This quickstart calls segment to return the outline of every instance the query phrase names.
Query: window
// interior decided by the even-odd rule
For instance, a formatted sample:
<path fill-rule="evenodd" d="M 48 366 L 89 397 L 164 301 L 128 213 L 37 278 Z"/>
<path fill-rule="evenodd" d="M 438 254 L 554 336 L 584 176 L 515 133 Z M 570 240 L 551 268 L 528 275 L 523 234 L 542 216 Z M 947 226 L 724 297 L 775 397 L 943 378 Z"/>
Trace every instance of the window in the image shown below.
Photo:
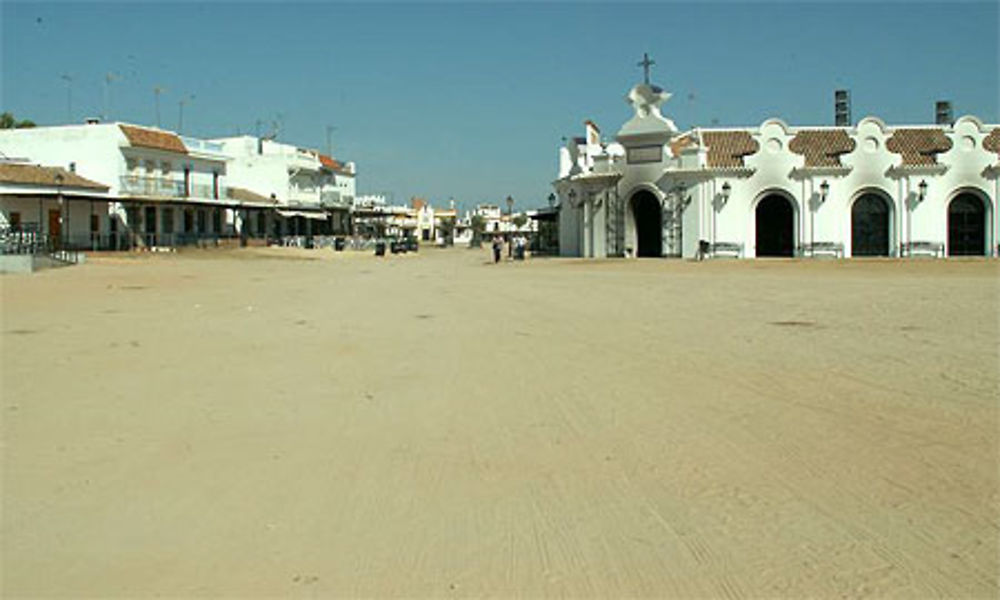
<path fill-rule="evenodd" d="M 190 193 L 190 185 L 191 175 L 189 166 L 185 166 L 184 170 L 183 187 L 183 196 L 187 197 Z"/>
<path fill-rule="evenodd" d="M 92 214 L 90 217 L 90 231 L 93 235 L 99 233 L 99 229 L 100 229 L 99 225 L 100 219 L 98 215 Z"/>
<path fill-rule="evenodd" d="M 219 199 L 219 172 L 213 172 L 213 199 Z"/>
<path fill-rule="evenodd" d="M 133 158 L 126 158 L 126 167 L 129 172 L 134 173 L 138 171 L 139 165 L 137 160 Z"/>
<path fill-rule="evenodd" d="M 221 232 L 221 210 L 217 208 L 212 210 L 212 232 L 217 234 Z"/>
<path fill-rule="evenodd" d="M 151 160 L 145 160 L 144 164 L 147 175 L 153 175 L 156 169 L 156 165 L 155 161 Z"/>
<path fill-rule="evenodd" d="M 204 234 L 206 231 L 206 217 L 205 210 L 199 209 L 197 212 L 197 230 L 199 234 Z"/>
<path fill-rule="evenodd" d="M 9 224 L 11 231 L 19 231 L 21 227 L 21 216 L 19 212 L 10 212 L 8 218 Z"/>
<path fill-rule="evenodd" d="M 167 161 L 162 161 L 160 167 L 161 165 L 161 172 L 164 177 L 168 176 L 171 171 L 172 167 L 171 163 Z"/>

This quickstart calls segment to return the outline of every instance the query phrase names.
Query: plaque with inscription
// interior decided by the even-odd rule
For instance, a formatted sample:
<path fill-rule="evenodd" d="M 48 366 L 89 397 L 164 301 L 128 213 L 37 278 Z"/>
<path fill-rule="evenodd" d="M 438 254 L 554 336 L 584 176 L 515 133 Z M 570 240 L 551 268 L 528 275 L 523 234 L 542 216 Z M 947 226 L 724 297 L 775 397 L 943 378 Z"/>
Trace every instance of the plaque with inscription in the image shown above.
<path fill-rule="evenodd" d="M 650 145 L 648 146 L 643 146 L 627 148 L 627 164 L 656 163 L 662 161 L 663 149 L 662 145 Z"/>

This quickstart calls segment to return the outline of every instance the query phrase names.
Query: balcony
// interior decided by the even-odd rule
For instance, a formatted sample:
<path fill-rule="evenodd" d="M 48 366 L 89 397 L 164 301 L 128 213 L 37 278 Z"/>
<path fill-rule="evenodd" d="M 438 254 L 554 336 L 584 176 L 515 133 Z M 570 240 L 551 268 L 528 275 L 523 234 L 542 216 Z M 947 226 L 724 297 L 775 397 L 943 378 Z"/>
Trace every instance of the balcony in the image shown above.
<path fill-rule="evenodd" d="M 320 204 L 322 207 L 348 209 L 351 205 L 351 198 L 348 196 L 343 196 L 340 191 L 322 191 L 320 197 Z"/>
<path fill-rule="evenodd" d="M 131 175 L 121 176 L 120 189 L 120 194 L 153 197 L 165 197 L 175 198 L 185 197 L 183 181 L 165 178 L 147 177 Z"/>
<path fill-rule="evenodd" d="M 217 195 L 213 184 L 201 183 L 190 183 L 190 193 L 185 193 L 185 186 L 183 180 L 177 180 L 166 178 L 148 177 L 128 175 L 121 177 L 120 194 L 156 198 L 189 198 L 208 199 L 227 198 L 227 192 L 226 187 L 219 185 Z"/>

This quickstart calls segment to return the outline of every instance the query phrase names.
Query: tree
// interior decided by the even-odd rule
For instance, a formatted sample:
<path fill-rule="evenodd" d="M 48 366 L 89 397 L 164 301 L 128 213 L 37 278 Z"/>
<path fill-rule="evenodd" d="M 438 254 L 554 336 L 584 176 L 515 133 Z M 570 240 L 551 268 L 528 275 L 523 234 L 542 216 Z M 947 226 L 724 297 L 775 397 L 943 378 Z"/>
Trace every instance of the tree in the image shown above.
<path fill-rule="evenodd" d="M 512 220 L 513 225 L 519 230 L 527 223 L 528 219 L 526 215 L 522 214 L 517 214 L 519 215 L 514 216 Z"/>
<path fill-rule="evenodd" d="M 473 233 L 470 245 L 472 247 L 481 247 L 483 234 L 486 226 L 486 222 L 483 216 L 475 213 L 470 220 L 470 227 Z"/>
<path fill-rule="evenodd" d="M 12 113 L 8 112 L 0 113 L 0 129 L 29 128 L 35 127 L 37 125 L 32 121 L 27 119 L 19 121 L 16 120 Z"/>

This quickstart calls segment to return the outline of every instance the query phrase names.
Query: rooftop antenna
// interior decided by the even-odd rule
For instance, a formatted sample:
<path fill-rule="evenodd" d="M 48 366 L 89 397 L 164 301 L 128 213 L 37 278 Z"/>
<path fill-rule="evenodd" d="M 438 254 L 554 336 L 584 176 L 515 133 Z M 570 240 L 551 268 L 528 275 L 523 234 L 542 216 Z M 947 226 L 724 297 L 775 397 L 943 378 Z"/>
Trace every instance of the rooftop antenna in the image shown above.
<path fill-rule="evenodd" d="M 72 110 L 72 89 L 73 77 L 68 74 L 64 74 L 60 76 L 62 80 L 66 81 L 67 85 L 67 123 L 73 123 Z"/>
<path fill-rule="evenodd" d="M 333 157 L 332 148 L 332 133 L 338 128 L 328 124 L 326 127 L 326 150 L 328 156 Z"/>
<path fill-rule="evenodd" d="M 120 79 L 120 76 L 114 72 L 107 72 L 104 77 L 105 83 L 104 90 L 105 94 L 104 103 L 104 113 L 102 116 L 102 120 L 111 120 L 112 98 L 112 94 L 111 85 L 116 79 Z"/>
<path fill-rule="evenodd" d="M 178 128 L 177 133 L 180 134 L 183 132 L 183 113 L 185 104 L 195 99 L 195 94 L 189 94 L 185 97 L 182 97 L 179 101 L 179 115 Z"/>
<path fill-rule="evenodd" d="M 155 101 L 155 108 L 156 122 L 157 128 L 161 128 L 160 98 L 160 96 L 163 92 L 167 91 L 165 87 L 159 86 L 155 86 L 153 89 Z"/>

